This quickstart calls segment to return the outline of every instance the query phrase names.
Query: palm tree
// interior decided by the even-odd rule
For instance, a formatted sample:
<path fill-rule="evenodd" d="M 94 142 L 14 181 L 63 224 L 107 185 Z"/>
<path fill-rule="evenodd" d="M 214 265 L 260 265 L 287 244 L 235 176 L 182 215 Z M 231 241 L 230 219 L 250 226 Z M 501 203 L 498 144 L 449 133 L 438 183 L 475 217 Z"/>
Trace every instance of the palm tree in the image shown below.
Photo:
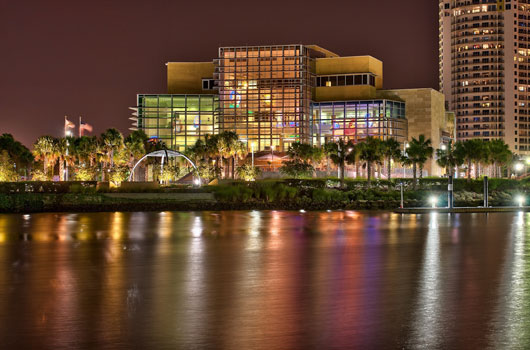
<path fill-rule="evenodd" d="M 451 142 L 444 148 L 436 150 L 436 161 L 439 166 L 445 168 L 447 176 L 454 176 L 455 172 L 455 169 L 463 163 L 463 160 L 460 154 L 456 152 Z"/>
<path fill-rule="evenodd" d="M 471 172 L 472 164 L 475 163 L 475 174 L 478 179 L 478 163 L 484 158 L 485 150 L 485 146 L 484 142 L 480 139 L 472 139 L 459 142 L 455 145 L 456 152 L 463 157 L 464 160 L 467 164 L 467 176 L 468 182 L 471 178 Z"/>
<path fill-rule="evenodd" d="M 340 173 L 340 184 L 341 188 L 344 187 L 345 167 L 345 162 L 351 161 L 350 154 L 353 150 L 355 146 L 352 141 L 345 142 L 341 137 L 337 142 L 333 143 L 329 143 L 326 147 L 328 148 L 329 156 L 332 162 L 339 167 Z"/>
<path fill-rule="evenodd" d="M 374 164 L 380 164 L 384 156 L 383 151 L 383 142 L 379 139 L 372 137 L 367 137 L 365 141 L 360 144 L 360 152 L 359 157 L 362 162 L 364 162 L 364 166 L 367 170 L 367 185 L 371 186 L 372 169 Z"/>
<path fill-rule="evenodd" d="M 54 138 L 50 136 L 43 136 L 38 138 L 33 147 L 33 153 L 36 160 L 42 160 L 43 164 L 43 171 L 46 176 L 48 176 L 48 166 L 52 165 L 52 160 L 55 160 L 54 156 L 55 148 L 54 143 Z"/>
<path fill-rule="evenodd" d="M 392 160 L 396 161 L 396 160 L 400 159 L 402 155 L 400 142 L 393 138 L 389 138 L 386 140 L 382 141 L 382 154 L 387 160 L 387 176 L 388 180 L 391 180 L 391 171 L 392 165 L 391 167 Z"/>
<path fill-rule="evenodd" d="M 99 144 L 97 138 L 94 136 L 83 136 L 75 140 L 74 152 L 76 155 L 79 162 L 93 167 L 95 164 L 99 150 Z"/>
<path fill-rule="evenodd" d="M 142 157 L 146 154 L 146 148 L 145 146 L 148 138 L 143 130 L 135 130 L 129 135 L 125 138 L 124 143 L 124 150 L 126 154 L 127 160 L 127 164 L 130 170 L 134 167 L 135 163 Z"/>
<path fill-rule="evenodd" d="M 234 158 L 238 147 L 237 143 L 239 142 L 239 137 L 235 132 L 231 131 L 224 131 L 218 135 L 218 140 L 217 145 L 221 159 L 221 162 L 225 158 L 232 158 L 232 163 L 234 163 Z M 228 174 L 230 174 L 230 164 L 228 167 Z M 227 174 L 225 170 L 225 178 Z"/>
<path fill-rule="evenodd" d="M 118 152 L 124 147 L 124 143 L 123 136 L 117 129 L 112 128 L 105 131 L 101 136 L 101 149 L 103 153 L 104 157 L 104 168 L 107 168 L 109 172 L 114 166 L 114 155 Z M 103 170 L 103 182 L 105 178 L 104 174 L 105 172 Z"/>
<path fill-rule="evenodd" d="M 422 133 L 418 138 L 412 138 L 412 139 L 407 150 L 407 156 L 412 164 L 413 168 L 413 182 L 415 187 L 417 180 L 416 168 L 419 167 L 420 174 L 419 177 L 421 179 L 423 175 L 423 168 L 425 163 L 433 154 L 434 150 L 431 144 L 431 140 L 426 138 Z"/>
<path fill-rule="evenodd" d="M 498 178 L 499 171 L 499 167 L 505 166 L 513 159 L 513 154 L 510 150 L 508 145 L 502 140 L 496 139 L 497 140 L 492 140 L 486 143 L 489 155 L 489 161 L 493 168 L 493 176 Z"/>
<path fill-rule="evenodd" d="M 334 142 L 326 142 L 322 147 L 322 153 L 325 158 L 326 158 L 326 169 L 327 175 L 329 178 L 330 174 L 330 165 L 331 155 L 335 152 L 336 146 Z"/>

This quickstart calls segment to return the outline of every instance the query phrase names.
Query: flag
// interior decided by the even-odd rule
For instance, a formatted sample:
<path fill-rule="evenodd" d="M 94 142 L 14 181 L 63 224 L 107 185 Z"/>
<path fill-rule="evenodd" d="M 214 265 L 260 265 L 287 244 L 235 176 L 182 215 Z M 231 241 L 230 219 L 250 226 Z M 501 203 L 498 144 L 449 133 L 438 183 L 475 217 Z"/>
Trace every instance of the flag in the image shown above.
<path fill-rule="evenodd" d="M 68 129 L 74 128 L 75 126 L 75 124 L 67 119 L 67 116 L 65 116 L 65 130 Z"/>
<path fill-rule="evenodd" d="M 80 125 L 80 130 L 85 130 L 83 131 L 91 132 L 93 131 L 93 127 L 87 123 L 83 122 L 81 122 Z"/>

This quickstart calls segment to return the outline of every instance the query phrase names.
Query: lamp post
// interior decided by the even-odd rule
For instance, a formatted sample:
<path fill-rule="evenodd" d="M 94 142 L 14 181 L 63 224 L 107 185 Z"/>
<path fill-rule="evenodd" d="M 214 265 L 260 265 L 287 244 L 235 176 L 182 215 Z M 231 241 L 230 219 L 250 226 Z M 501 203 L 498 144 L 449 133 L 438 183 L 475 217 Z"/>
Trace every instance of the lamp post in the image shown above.
<path fill-rule="evenodd" d="M 403 154 L 405 158 L 407 155 L 407 150 L 409 147 L 409 146 L 408 142 L 405 142 L 404 145 L 404 150 Z M 403 166 L 403 178 L 405 178 L 406 174 L 406 168 L 404 164 Z"/>
<path fill-rule="evenodd" d="M 69 142 L 67 138 L 67 137 L 71 136 L 71 132 L 70 131 L 66 131 L 65 133 L 66 145 L 66 158 L 68 157 L 69 153 Z M 64 160 L 65 164 L 65 181 L 68 181 L 68 166 L 67 159 Z"/>

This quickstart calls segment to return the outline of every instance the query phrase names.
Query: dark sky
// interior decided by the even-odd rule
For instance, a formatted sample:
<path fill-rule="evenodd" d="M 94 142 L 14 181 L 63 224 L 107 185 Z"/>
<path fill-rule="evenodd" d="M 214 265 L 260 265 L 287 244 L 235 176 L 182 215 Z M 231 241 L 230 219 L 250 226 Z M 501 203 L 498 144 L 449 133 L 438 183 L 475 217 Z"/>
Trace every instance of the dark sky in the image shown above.
<path fill-rule="evenodd" d="M 277 0 L 263 1 L 241 0 L 219 1 L 183 0 L 74 1 L 52 0 L 0 0 L 0 133 L 10 133 L 29 146 L 39 136 L 45 134 L 61 136 L 64 114 L 77 122 L 79 115 L 95 127 L 94 134 L 115 126 L 126 133 L 130 125 L 128 107 L 135 105 L 136 93 L 164 93 L 166 88 L 165 61 L 210 61 L 215 57 L 219 46 L 305 43 L 316 44 L 342 55 L 371 55 L 384 61 L 384 88 L 437 87 L 438 56 L 437 45 L 438 28 L 437 9 L 438 0 L 387 0 L 311 1 Z"/>

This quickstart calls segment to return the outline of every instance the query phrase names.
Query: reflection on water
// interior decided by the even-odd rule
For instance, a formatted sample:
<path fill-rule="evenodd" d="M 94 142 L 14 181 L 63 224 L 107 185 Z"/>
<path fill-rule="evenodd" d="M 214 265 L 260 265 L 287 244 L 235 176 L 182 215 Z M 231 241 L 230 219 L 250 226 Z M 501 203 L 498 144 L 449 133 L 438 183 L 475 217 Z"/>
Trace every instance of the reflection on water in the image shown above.
<path fill-rule="evenodd" d="M 0 342 L 2 348 L 184 348 L 265 349 L 426 348 L 430 349 L 530 348 L 530 213 L 400 215 L 391 213 L 329 212 L 240 211 L 236 212 L 184 212 L 0 215 Z"/>

